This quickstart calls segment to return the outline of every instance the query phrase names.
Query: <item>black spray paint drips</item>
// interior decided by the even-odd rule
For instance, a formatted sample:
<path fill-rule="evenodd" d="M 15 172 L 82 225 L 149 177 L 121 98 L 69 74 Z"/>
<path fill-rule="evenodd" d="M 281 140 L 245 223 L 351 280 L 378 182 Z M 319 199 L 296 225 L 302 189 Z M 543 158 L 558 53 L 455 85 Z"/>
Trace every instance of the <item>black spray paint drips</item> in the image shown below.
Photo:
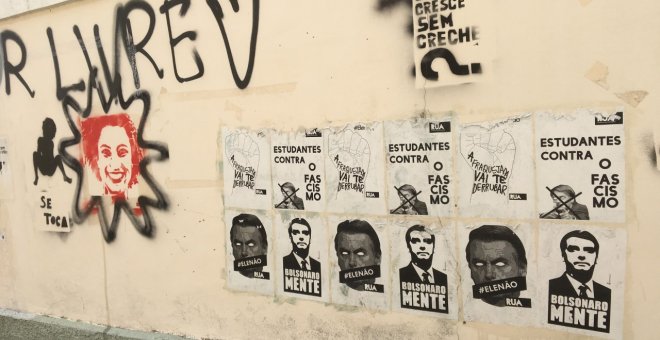
<path fill-rule="evenodd" d="M 27 59 L 27 52 L 26 47 L 19 35 L 11 30 L 5 30 L 0 35 L 0 49 L 2 53 L 0 53 L 0 75 L 4 72 L 5 90 L 7 95 L 11 95 L 11 87 L 10 76 L 14 75 L 25 88 L 33 99 L 36 93 L 33 89 L 32 90 L 24 78 L 21 76 L 20 71 L 22 71 L 26 65 Z M 7 45 L 8 41 L 12 41 L 20 50 L 20 61 L 16 64 L 12 64 L 9 59 Z M 0 83 L 2 82 L 2 78 L 0 76 Z"/>
<path fill-rule="evenodd" d="M 138 91 L 141 87 L 139 71 L 137 65 L 137 58 L 139 54 L 148 61 L 160 79 L 164 79 L 165 71 L 149 53 L 146 48 L 153 36 L 157 19 L 156 12 L 149 3 L 143 0 L 132 0 L 123 5 L 117 5 L 115 13 L 114 45 L 116 49 L 121 45 L 124 49 L 132 72 L 133 84 Z M 206 0 L 207 5 L 220 29 L 234 83 L 239 89 L 245 89 L 250 84 L 254 69 L 259 24 L 260 0 L 253 0 L 252 7 L 250 43 L 246 70 L 242 77 L 237 69 L 235 57 L 224 20 L 225 12 L 218 0 Z M 20 73 L 26 66 L 28 59 L 27 47 L 19 35 L 10 29 L 0 32 L 0 85 L 4 74 L 5 88 L 7 95 L 11 95 L 11 76 L 16 77 L 33 99 L 36 93 Z M 196 41 L 197 31 L 186 31 L 174 37 L 172 29 L 173 17 L 169 11 L 179 8 L 179 17 L 185 17 L 191 5 L 191 0 L 164 0 L 158 11 L 165 15 L 174 75 L 178 82 L 183 83 L 204 77 L 204 65 L 202 57 L 196 48 L 192 48 L 192 55 L 197 71 L 191 75 L 180 75 L 179 61 L 176 57 L 175 48 L 184 40 Z M 109 106 L 105 104 L 117 99 L 117 86 L 112 83 L 118 79 L 113 78 L 103 50 L 99 34 L 99 26 L 94 24 L 94 37 L 101 61 L 101 70 L 109 86 L 104 90 L 98 85 L 97 90 L 101 98 L 108 99 L 103 104 L 104 110 Z M 133 26 L 129 17 L 132 12 L 141 13 L 147 16 L 147 24 L 146 33 L 139 39 L 133 35 Z M 84 91 L 85 85 L 83 81 L 62 88 L 60 75 L 56 73 L 57 89 L 57 97 L 60 101 L 68 90 Z M 92 67 L 79 26 L 73 25 L 73 31 L 85 56 L 88 69 Z M 17 48 L 20 58 L 16 64 L 8 59 L 8 48 Z M 52 52 L 55 53 L 52 28 L 48 28 L 47 33 Z M 240 10 L 238 0 L 230 0 L 232 11 L 237 14 Z M 115 58 L 113 67 L 116 72 L 119 64 L 119 58 Z"/>
<path fill-rule="evenodd" d="M 145 236 L 152 237 L 154 226 L 150 209 L 167 210 L 169 206 L 169 200 L 148 171 L 147 166 L 153 161 L 163 161 L 169 159 L 169 150 L 167 146 L 158 142 L 144 140 L 143 135 L 151 104 L 151 96 L 147 91 L 141 90 L 140 78 L 136 58 L 138 54 L 144 56 L 152 66 L 159 78 L 163 78 L 164 72 L 147 51 L 146 47 L 154 31 L 156 17 L 153 8 L 144 0 L 134 0 L 116 7 L 112 60 L 112 70 L 100 37 L 99 26 L 94 24 L 93 31 L 94 39 L 100 62 L 100 70 L 103 74 L 103 82 L 99 78 L 99 67 L 92 62 L 80 29 L 76 24 L 72 28 L 82 51 L 89 74 L 86 82 L 82 79 L 75 83 L 67 85 L 62 85 L 62 77 L 53 30 L 49 27 L 46 31 L 50 46 L 55 73 L 56 88 L 55 95 L 62 105 L 63 111 L 73 137 L 61 140 L 58 149 L 64 163 L 75 171 L 78 176 L 72 210 L 73 221 L 79 225 L 97 208 L 104 240 L 109 243 L 115 239 L 120 215 L 123 210 L 137 230 Z M 92 196 L 89 201 L 81 202 L 81 192 L 84 175 L 83 167 L 78 160 L 65 150 L 81 142 L 81 134 L 70 111 L 76 112 L 82 120 L 91 114 L 94 92 L 98 96 L 104 113 L 108 113 L 113 103 L 125 110 L 138 101 L 142 103 L 142 113 L 137 133 L 139 148 L 156 150 L 156 156 L 145 156 L 140 163 L 140 172 L 144 180 L 153 192 L 155 199 L 140 195 L 137 202 L 143 216 L 142 221 L 136 216 L 126 200 L 120 199 L 115 201 L 112 219 L 108 219 L 102 196 Z M 207 0 L 207 4 L 213 13 L 221 31 L 234 81 L 237 87 L 243 89 L 249 85 L 254 68 L 259 16 L 259 0 L 253 0 L 252 30 L 248 65 L 243 79 L 239 76 L 223 19 L 224 13 L 218 1 Z M 166 16 L 174 72 L 177 79 L 181 84 L 204 76 L 204 68 L 202 60 L 197 50 L 193 48 L 193 56 L 198 72 L 190 76 L 181 76 L 178 71 L 174 50 L 177 44 L 185 39 L 196 40 L 196 31 L 187 31 L 175 37 L 172 36 L 170 10 L 181 5 L 179 13 L 181 17 L 185 16 L 190 6 L 190 0 L 165 0 L 159 10 Z M 136 91 L 127 97 L 122 90 L 122 81 L 120 64 L 122 47 L 126 54 L 131 70 Z M 139 11 L 147 15 L 149 25 L 144 36 L 136 43 L 129 15 L 134 11 Z M 4 72 L 7 79 L 9 74 L 13 74 L 29 89 L 19 73 L 26 63 L 23 61 L 16 65 L 11 65 L 11 72 Z M 86 102 L 81 104 L 72 96 L 76 92 L 86 92 Z M 239 11 L 238 1 L 230 0 L 234 13 Z M 7 70 L 7 63 L 0 63 Z"/>
<path fill-rule="evenodd" d="M 51 49 L 56 77 L 56 96 L 61 101 L 64 114 L 73 136 L 60 141 L 59 152 L 63 157 L 64 162 L 78 174 L 72 209 L 72 216 L 75 223 L 80 224 L 97 208 L 103 236 L 106 242 L 114 241 L 122 209 L 136 229 L 144 236 L 151 237 L 154 227 L 150 209 L 168 210 L 169 202 L 162 189 L 156 184 L 147 167 L 153 160 L 162 161 L 169 159 L 169 151 L 167 146 L 161 143 L 144 140 L 143 135 L 147 119 L 150 112 L 151 98 L 149 93 L 139 89 L 139 77 L 136 77 L 137 69 L 132 67 L 137 90 L 126 99 L 122 90 L 122 80 L 120 72 L 120 54 L 122 45 L 128 51 L 132 49 L 148 55 L 143 49 L 146 37 L 135 47 L 130 32 L 128 14 L 136 8 L 144 8 L 144 1 L 131 1 L 128 5 L 117 7 L 113 58 L 114 69 L 111 73 L 99 34 L 98 24 L 94 26 L 95 41 L 105 78 L 105 87 L 109 95 L 105 96 L 104 87 L 98 79 L 98 68 L 92 65 L 78 26 L 72 27 L 78 40 L 89 70 L 89 77 L 87 83 L 83 80 L 69 86 L 62 86 L 60 67 L 52 29 L 48 28 L 47 33 Z M 157 199 L 139 195 L 137 202 L 143 216 L 141 222 L 125 199 L 119 199 L 114 202 L 114 211 L 110 221 L 101 196 L 93 196 L 81 206 L 81 192 L 84 175 L 83 167 L 77 159 L 67 152 L 68 148 L 81 143 L 81 134 L 70 111 L 76 112 L 83 119 L 89 117 L 92 109 L 93 94 L 95 89 L 104 112 L 108 113 L 113 102 L 117 102 L 124 111 L 138 101 L 142 103 L 142 113 L 137 133 L 138 147 L 157 151 L 155 156 L 145 156 L 140 163 L 140 174 Z M 73 92 L 84 92 L 86 88 L 86 102 L 84 107 L 72 96 Z M 129 51 L 129 62 L 134 60 Z"/>

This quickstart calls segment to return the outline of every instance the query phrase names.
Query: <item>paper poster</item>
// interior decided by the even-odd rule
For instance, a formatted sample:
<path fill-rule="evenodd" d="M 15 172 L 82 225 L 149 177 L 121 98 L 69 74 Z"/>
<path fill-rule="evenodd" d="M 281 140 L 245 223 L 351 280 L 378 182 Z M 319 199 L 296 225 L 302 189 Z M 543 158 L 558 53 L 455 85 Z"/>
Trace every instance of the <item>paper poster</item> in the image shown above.
<path fill-rule="evenodd" d="M 271 161 L 273 181 L 272 192 L 273 201 L 275 209 L 303 210 L 317 212 L 324 212 L 326 196 L 325 177 L 324 168 L 325 164 L 323 146 L 323 131 L 318 129 L 287 133 L 273 133 L 271 137 L 272 148 L 271 153 Z"/>
<path fill-rule="evenodd" d="M 413 0 L 412 4 L 413 18 L 413 38 L 415 65 L 416 88 L 426 88 L 482 81 L 485 73 L 489 72 L 490 63 L 492 59 L 492 38 L 489 40 L 489 31 L 487 19 L 494 12 L 487 1 L 466 0 L 433 1 Z"/>
<path fill-rule="evenodd" d="M 328 226 L 331 237 L 331 294 L 333 303 L 367 307 L 374 309 L 385 310 L 389 308 L 390 284 L 389 267 L 390 269 L 387 224 L 384 220 L 370 219 L 356 219 L 349 217 L 331 216 L 328 220 Z"/>
<path fill-rule="evenodd" d="M 479 216 L 485 218 L 497 217 L 504 218 L 532 218 L 534 210 L 534 160 L 532 146 L 532 115 L 523 115 L 502 120 L 478 124 L 470 124 L 461 126 L 459 141 L 459 156 L 457 156 L 457 175 L 459 179 L 459 215 L 467 217 Z"/>
<path fill-rule="evenodd" d="M 0 137 L 0 199 L 8 199 L 13 197 L 13 185 L 12 181 L 11 168 L 7 138 L 3 137 Z"/>
<path fill-rule="evenodd" d="M 277 211 L 275 222 L 275 231 L 277 239 L 277 254 L 275 258 L 279 261 L 278 265 L 277 288 L 278 294 L 287 296 L 324 302 L 329 302 L 328 252 L 327 231 L 325 220 L 317 214 L 306 213 L 295 211 Z"/>
<path fill-rule="evenodd" d="M 231 289 L 269 294 L 274 294 L 273 255 L 273 236 L 272 221 L 269 213 L 263 211 L 233 210 L 225 210 L 225 220 L 227 241 L 226 253 L 227 287 Z"/>
<path fill-rule="evenodd" d="M 114 199 L 136 199 L 139 195 L 140 165 L 146 151 L 138 146 L 137 137 L 136 121 L 126 114 L 112 114 L 86 118 L 80 122 L 82 161 L 85 171 L 89 196 L 108 196 Z"/>
<path fill-rule="evenodd" d="M 525 224 L 511 225 L 494 223 L 477 224 L 459 228 L 459 241 L 465 257 L 461 267 L 464 279 L 462 283 L 464 314 L 464 320 L 515 325 L 539 325 L 540 303 L 537 298 L 538 294 L 534 241 L 531 227 Z"/>
<path fill-rule="evenodd" d="M 224 199 L 225 207 L 232 207 L 270 210 L 272 201 L 269 191 L 272 187 L 271 183 L 270 142 L 268 134 L 264 131 L 255 131 L 222 127 L 223 157 Z"/>
<path fill-rule="evenodd" d="M 567 225 L 546 224 L 541 226 L 540 234 L 541 242 L 539 264 L 543 286 L 547 295 L 544 301 L 544 323 L 550 327 L 587 335 L 614 338 L 622 338 L 623 330 L 624 288 L 626 252 L 626 232 L 622 229 L 613 229 Z"/>
<path fill-rule="evenodd" d="M 326 155 L 325 159 L 328 197 L 327 206 L 329 212 L 370 214 L 385 214 L 384 160 L 383 131 L 382 123 L 376 122 L 367 124 L 358 123 L 324 131 L 325 135 Z"/>
<path fill-rule="evenodd" d="M 57 143 L 66 131 L 62 132 L 59 128 L 67 126 L 63 120 L 56 123 L 54 119 L 47 117 L 36 127 L 31 127 L 31 133 L 34 137 L 34 142 L 24 150 L 31 156 L 25 157 L 26 163 L 26 168 L 33 171 L 34 180 L 27 184 L 28 192 L 28 205 L 33 213 L 32 221 L 38 230 L 57 232 L 69 232 L 72 226 L 71 211 L 73 195 L 75 186 L 71 177 L 74 173 L 71 169 L 65 166 L 62 159 L 57 150 Z M 31 176 L 27 176 L 27 180 L 31 180 Z"/>
<path fill-rule="evenodd" d="M 447 216 L 451 215 L 454 204 L 453 153 L 452 127 L 450 118 L 442 119 L 420 119 L 401 121 L 385 122 L 386 165 L 388 182 L 388 210 L 390 214 L 405 215 L 416 215 Z"/>
<path fill-rule="evenodd" d="M 429 220 L 423 221 L 410 219 L 394 221 L 390 224 L 392 253 L 393 282 L 392 295 L 392 305 L 394 310 L 422 315 L 453 319 L 457 319 L 458 301 L 457 296 L 458 280 L 456 270 L 457 260 L 455 256 L 455 241 L 453 225 L 443 225 L 436 220 Z"/>
<path fill-rule="evenodd" d="M 538 216 L 543 219 L 588 220 L 610 222 L 625 222 L 625 171 L 624 112 L 601 112 L 582 110 L 567 114 L 545 112 L 537 114 L 536 123 L 536 147 Z"/>

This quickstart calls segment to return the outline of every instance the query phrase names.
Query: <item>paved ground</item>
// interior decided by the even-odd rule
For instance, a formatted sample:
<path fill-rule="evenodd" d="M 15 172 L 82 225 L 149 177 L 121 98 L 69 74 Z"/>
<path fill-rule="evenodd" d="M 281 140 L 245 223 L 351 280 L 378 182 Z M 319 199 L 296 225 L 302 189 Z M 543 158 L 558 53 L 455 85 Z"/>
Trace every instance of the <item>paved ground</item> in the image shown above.
<path fill-rule="evenodd" d="M 111 340 L 145 339 L 148 340 L 176 340 L 191 339 L 172 335 L 135 331 L 66 320 L 62 319 L 0 309 L 0 340 L 26 339 L 36 340 L 45 339 L 64 339 L 69 340 L 88 339 Z"/>

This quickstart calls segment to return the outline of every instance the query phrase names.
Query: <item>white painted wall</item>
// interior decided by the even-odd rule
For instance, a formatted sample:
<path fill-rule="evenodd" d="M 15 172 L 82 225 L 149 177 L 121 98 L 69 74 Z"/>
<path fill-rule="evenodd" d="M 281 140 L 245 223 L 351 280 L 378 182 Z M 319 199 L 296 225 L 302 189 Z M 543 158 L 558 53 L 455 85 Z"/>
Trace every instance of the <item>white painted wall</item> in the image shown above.
<path fill-rule="evenodd" d="M 6 0 L 0 3 L 0 18 L 5 18 L 23 13 L 29 11 L 41 8 L 68 1 L 69 0 Z"/>
<path fill-rule="evenodd" d="M 65 85 L 87 78 L 85 62 L 71 27 L 78 24 L 95 63 L 99 60 L 93 47 L 92 27 L 98 23 L 104 45 L 112 41 L 115 1 L 79 1 L 0 21 L 0 29 L 18 32 L 28 49 L 27 66 L 21 73 L 37 94 L 32 99 L 13 76 L 10 97 L 5 92 L 5 79 L 0 84 L 0 134 L 9 138 L 14 179 L 13 199 L 0 201 L 0 307 L 143 330 L 154 330 L 211 338 L 457 338 L 468 339 L 577 338 L 558 331 L 460 322 L 235 292 L 226 289 L 224 206 L 217 140 L 221 125 L 286 129 L 343 124 L 347 122 L 413 118 L 424 111 L 431 115 L 453 110 L 464 121 L 498 117 L 527 110 L 605 106 L 626 108 L 628 173 L 627 220 L 628 241 L 624 338 L 648 339 L 656 337 L 660 280 L 654 259 L 658 258 L 660 173 L 650 162 L 645 140 L 652 137 L 660 106 L 657 71 L 660 58 L 658 13 L 660 5 L 656 0 L 623 1 L 529 1 L 499 0 L 492 16 L 497 18 L 497 57 L 491 82 L 422 91 L 414 88 L 411 39 L 406 30 L 410 10 L 404 7 L 384 12 L 375 11 L 375 1 L 261 1 L 260 27 L 254 75 L 247 90 L 238 90 L 232 80 L 220 32 L 204 1 L 194 1 L 186 17 L 173 16 L 174 31 L 197 30 L 197 41 L 186 41 L 176 48 L 182 74 L 195 73 L 190 48 L 196 47 L 204 60 L 205 77 L 181 85 L 174 76 L 164 15 L 157 13 L 162 1 L 149 0 L 156 13 L 156 28 L 147 49 L 166 73 L 161 81 L 144 57 L 137 56 L 143 88 L 152 95 L 152 111 L 146 136 L 169 144 L 170 161 L 150 165 L 154 175 L 171 199 L 170 210 L 153 212 L 157 228 L 153 238 L 142 237 L 124 217 L 115 242 L 108 244 L 102 239 L 98 220 L 93 216 L 66 235 L 37 231 L 39 193 L 34 192 L 31 158 L 44 117 L 56 117 L 61 137 L 69 136 L 55 92 L 54 70 L 46 30 L 53 29 Z M 238 50 L 246 51 L 249 16 L 231 20 L 231 35 Z M 585 76 L 596 62 L 607 66 L 608 74 L 600 85 Z M 47 3 L 2 2 L 6 14 Z M 52 191 L 67 206 L 73 189 L 66 186 Z M 639 105 L 621 93 L 640 90 L 649 92 Z M 146 16 L 132 19 L 136 36 L 144 35 Z M 121 71 L 129 89 L 131 74 L 124 59 Z M 245 52 L 238 52 L 239 70 L 245 68 Z M 8 54 L 13 61 L 18 55 L 14 47 Z"/>

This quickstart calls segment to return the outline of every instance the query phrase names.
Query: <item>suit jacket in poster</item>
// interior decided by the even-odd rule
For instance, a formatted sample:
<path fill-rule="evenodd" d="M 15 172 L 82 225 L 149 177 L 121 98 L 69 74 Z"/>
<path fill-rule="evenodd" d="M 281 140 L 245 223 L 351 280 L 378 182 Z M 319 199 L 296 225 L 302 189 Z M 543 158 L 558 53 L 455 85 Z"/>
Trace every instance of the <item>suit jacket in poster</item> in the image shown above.
<path fill-rule="evenodd" d="M 302 270 L 302 268 L 294 255 L 292 251 L 291 253 L 284 257 L 283 258 L 283 268 L 287 269 L 291 269 Z M 310 268 L 309 270 L 316 272 L 320 272 L 321 268 L 320 262 L 316 260 L 309 256 Z"/>

